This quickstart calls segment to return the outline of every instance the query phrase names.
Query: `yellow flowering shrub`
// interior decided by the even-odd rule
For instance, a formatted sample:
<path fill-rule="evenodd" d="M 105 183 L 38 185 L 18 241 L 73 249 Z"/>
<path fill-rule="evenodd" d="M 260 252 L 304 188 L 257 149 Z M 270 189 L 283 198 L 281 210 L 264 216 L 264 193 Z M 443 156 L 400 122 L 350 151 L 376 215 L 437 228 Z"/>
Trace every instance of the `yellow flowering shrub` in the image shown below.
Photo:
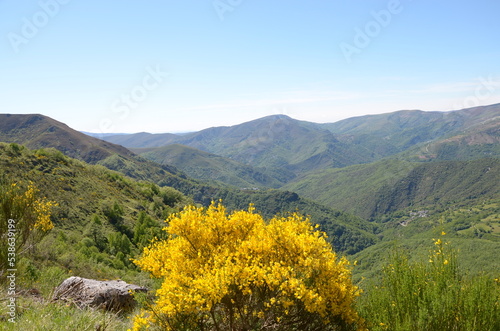
<path fill-rule="evenodd" d="M 308 219 L 296 214 L 285 217 L 277 217 L 266 223 L 251 205 L 247 211 L 238 211 L 228 214 L 220 202 L 207 208 L 188 207 L 183 211 L 170 217 L 166 229 L 169 234 L 169 240 L 158 241 L 145 249 L 142 257 L 134 261 L 140 268 L 163 280 L 162 286 L 157 292 L 157 299 L 150 311 L 137 317 L 134 330 L 144 329 L 148 326 L 157 325 L 168 330 L 330 330 L 361 328 L 363 323 L 353 307 L 355 298 L 360 294 L 360 290 L 352 284 L 349 263 L 345 258 L 338 258 L 325 238 L 325 234 L 317 231 Z"/>
<path fill-rule="evenodd" d="M 16 256 L 31 248 L 43 238 L 54 226 L 50 218 L 52 209 L 57 203 L 38 197 L 39 191 L 31 181 L 25 188 L 22 184 L 8 182 L 4 179 L 0 178 L 0 239 L 0 254 L 1 264 L 0 275 L 1 277 L 6 269 L 15 269 L 15 262 L 18 258 Z"/>

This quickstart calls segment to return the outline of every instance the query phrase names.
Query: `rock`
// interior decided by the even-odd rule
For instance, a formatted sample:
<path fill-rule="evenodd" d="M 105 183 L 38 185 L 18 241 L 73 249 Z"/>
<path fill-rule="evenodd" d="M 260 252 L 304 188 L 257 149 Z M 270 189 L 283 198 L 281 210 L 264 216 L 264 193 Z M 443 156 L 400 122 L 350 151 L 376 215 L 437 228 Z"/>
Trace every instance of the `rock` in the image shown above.
<path fill-rule="evenodd" d="M 121 280 L 101 281 L 73 276 L 63 281 L 55 290 L 53 297 L 53 301 L 59 300 L 76 304 L 79 308 L 84 308 L 88 307 L 97 309 L 97 308 L 115 312 L 129 312 L 135 307 L 136 303 L 129 291 L 142 292 L 148 292 L 146 288 L 127 283 Z"/>

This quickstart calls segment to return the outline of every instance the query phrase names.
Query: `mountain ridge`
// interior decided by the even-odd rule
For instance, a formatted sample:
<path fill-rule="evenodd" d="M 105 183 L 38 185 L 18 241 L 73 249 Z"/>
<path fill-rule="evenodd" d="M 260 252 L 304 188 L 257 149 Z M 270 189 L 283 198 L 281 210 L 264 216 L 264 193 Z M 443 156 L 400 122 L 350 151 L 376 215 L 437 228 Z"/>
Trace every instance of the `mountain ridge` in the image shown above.
<path fill-rule="evenodd" d="M 69 156 L 83 160 L 89 163 L 95 163 L 115 153 L 118 153 L 125 156 L 133 156 L 132 152 L 122 146 L 94 138 L 73 130 L 63 123 L 40 114 L 24 114 L 18 115 L 4 114 L 0 114 L 0 141 L 11 143 L 16 143 L 25 145 L 30 148 L 34 149 L 48 147 L 52 147 L 56 148 Z"/>

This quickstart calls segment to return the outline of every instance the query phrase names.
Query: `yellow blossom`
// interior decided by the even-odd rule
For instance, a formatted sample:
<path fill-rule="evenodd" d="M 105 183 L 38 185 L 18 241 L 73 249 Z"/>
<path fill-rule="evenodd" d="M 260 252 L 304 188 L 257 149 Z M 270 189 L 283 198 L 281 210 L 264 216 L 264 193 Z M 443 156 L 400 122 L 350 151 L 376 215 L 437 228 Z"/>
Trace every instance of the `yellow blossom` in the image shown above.
<path fill-rule="evenodd" d="M 167 221 L 168 225 L 165 229 L 171 237 L 165 241 L 159 241 L 146 248 L 141 258 L 134 261 L 141 269 L 151 272 L 153 276 L 163 278 L 163 284 L 156 294 L 158 298 L 154 307 L 155 311 L 161 312 L 158 322 L 163 329 L 174 330 L 176 323 L 195 326 L 200 321 L 214 321 L 214 314 L 219 314 L 215 320 L 220 329 L 229 329 L 231 323 L 258 319 L 265 320 L 269 318 L 284 323 L 299 319 L 297 305 L 301 305 L 309 313 L 315 314 L 326 323 L 332 317 L 339 318 L 348 324 L 363 323 L 353 307 L 355 298 L 360 295 L 360 290 L 352 284 L 349 263 L 346 258 L 338 258 L 321 232 L 317 231 L 308 219 L 298 214 L 292 214 L 286 217 L 275 217 L 267 223 L 251 205 L 247 211 L 238 211 L 228 214 L 222 204 L 213 204 L 207 208 L 187 207 L 181 213 L 171 216 Z M 144 317 L 138 317 L 136 325 L 144 325 Z"/>

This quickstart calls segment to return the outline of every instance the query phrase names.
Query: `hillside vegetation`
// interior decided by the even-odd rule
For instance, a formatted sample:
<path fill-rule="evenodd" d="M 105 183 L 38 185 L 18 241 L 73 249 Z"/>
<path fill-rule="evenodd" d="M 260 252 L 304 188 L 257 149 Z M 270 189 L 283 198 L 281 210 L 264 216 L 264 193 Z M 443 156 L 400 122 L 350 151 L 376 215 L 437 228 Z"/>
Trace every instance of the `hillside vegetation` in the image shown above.
<path fill-rule="evenodd" d="M 379 161 L 366 165 L 359 165 L 338 169 L 331 169 L 310 173 L 288 184 L 282 188 L 298 193 L 326 205 L 335 207 L 368 219 L 411 206 L 422 206 L 438 203 L 461 202 L 479 197 L 489 198 L 500 196 L 500 159 L 482 159 L 467 161 L 449 161 L 426 163 L 414 163 L 393 159 Z"/>
<path fill-rule="evenodd" d="M 496 277 L 500 268 L 500 263 L 496 256 L 500 246 L 500 200 L 498 197 L 489 199 L 483 198 L 468 200 L 458 203 L 453 202 L 427 205 L 419 207 L 412 206 L 399 211 L 382 215 L 375 219 L 380 231 L 379 235 L 380 241 L 355 255 L 355 259 L 359 261 L 357 272 L 357 277 L 373 278 L 379 271 L 388 255 L 396 249 L 408 252 L 413 260 L 425 259 L 428 255 L 428 244 L 431 239 L 436 237 L 442 232 L 446 232 L 446 238 L 459 252 L 459 261 L 469 275 L 475 275 L 485 272 Z"/>
<path fill-rule="evenodd" d="M 404 110 L 385 114 L 364 116 L 351 118 L 333 123 L 323 124 L 321 126 L 328 129 L 342 141 L 347 141 L 372 151 L 381 157 L 397 154 L 417 145 L 431 142 L 435 140 L 441 140 L 477 130 L 481 130 L 492 125 L 498 128 L 500 112 L 500 103 L 495 105 L 485 106 L 446 112 L 425 112 L 418 110 Z M 480 145 L 488 140 L 476 141 Z M 498 133 L 493 133 L 493 135 L 498 137 Z"/>
<path fill-rule="evenodd" d="M 141 248 L 152 238 L 161 234 L 162 220 L 172 213 L 193 201 L 174 188 L 161 188 L 152 183 L 135 181 L 121 174 L 97 165 L 90 165 L 78 160 L 69 158 L 56 149 L 41 149 L 32 151 L 20 145 L 0 143 L 0 163 L 1 175 L 5 180 L 25 186 L 32 181 L 40 191 L 40 195 L 57 203 L 52 212 L 52 218 L 55 228 L 41 244 L 36 254 L 40 258 L 31 262 L 41 263 L 38 268 L 45 264 L 71 270 L 79 275 L 92 277 L 102 273 L 102 277 L 116 277 L 116 270 L 125 270 L 131 266 L 129 259 L 139 253 Z"/>
<path fill-rule="evenodd" d="M 112 170 L 118 171 L 138 180 L 148 180 L 152 182 L 159 182 L 163 180 L 169 180 L 170 182 L 183 181 L 186 177 L 177 169 L 168 165 L 161 166 L 138 156 L 122 146 L 114 144 L 88 136 L 70 128 L 65 124 L 45 116 L 36 114 L 20 115 L 0 114 L 0 142 L 13 143 L 26 146 L 31 149 L 50 148 L 55 148 L 67 156 L 92 164 L 100 164 Z"/>
<path fill-rule="evenodd" d="M 270 175 L 266 173 L 266 169 L 261 169 L 254 167 L 220 156 L 202 151 L 188 146 L 177 144 L 173 144 L 153 149 L 132 149 L 133 151 L 150 160 L 163 165 L 172 165 L 176 167 L 181 167 L 183 171 L 189 176 L 200 180 L 211 181 L 219 181 L 228 185 L 243 188 L 259 188 L 266 187 L 277 188 L 283 185 L 286 180 L 293 175 L 291 174 L 282 181 L 279 179 L 280 175 L 273 173 Z"/>
<path fill-rule="evenodd" d="M 81 161 L 69 158 L 55 149 L 43 149 L 32 151 L 20 145 L 14 144 L 2 144 L 0 151 L 2 163 L 0 169 L 14 180 L 27 181 L 27 178 L 35 183 L 45 196 L 59 204 L 55 214 L 55 224 L 72 229 L 79 225 L 87 225 L 91 216 L 117 213 L 122 214 L 116 230 L 132 235 L 130 230 L 136 225 L 132 216 L 136 218 L 140 211 L 149 211 L 148 216 L 159 222 L 163 221 L 174 206 L 177 200 L 193 202 L 197 201 L 207 206 L 213 201 L 223 200 L 230 210 L 245 209 L 252 203 L 266 217 L 270 218 L 277 214 L 299 211 L 312 217 L 329 235 L 338 251 L 354 253 L 374 243 L 377 238 L 373 235 L 374 225 L 359 218 L 327 208 L 312 201 L 306 200 L 291 192 L 272 190 L 242 190 L 209 186 L 185 180 L 186 186 L 179 185 L 180 191 L 171 187 L 163 187 L 151 182 L 138 182 L 120 173 L 112 171 L 100 165 L 89 165 Z M 129 203 L 134 204 L 126 207 L 122 204 Z"/>
<path fill-rule="evenodd" d="M 132 325 L 121 316 L 88 313 L 71 307 L 50 307 L 47 300 L 53 287 L 70 275 L 101 279 L 118 278 L 157 290 L 161 283 L 141 273 L 131 258 L 136 259 L 153 238 L 166 238 L 165 219 L 189 205 L 208 206 L 221 200 L 229 212 L 253 208 L 265 220 L 287 218 L 297 212 L 308 217 L 326 233 L 328 242 L 340 256 L 345 255 L 358 264 L 353 269 L 354 283 L 370 293 L 359 301 L 361 316 L 366 317 L 372 329 L 403 329 L 415 321 L 423 330 L 444 327 L 422 317 L 425 311 L 440 306 L 464 316 L 479 316 L 461 303 L 479 306 L 476 296 L 482 295 L 488 317 L 499 313 L 489 302 L 498 296 L 500 267 L 496 253 L 500 248 L 500 201 L 499 104 L 446 113 L 407 111 L 349 119 L 331 124 L 318 124 L 295 120 L 285 116 L 272 116 L 231 127 L 214 128 L 183 135 L 153 135 L 144 133 L 106 138 L 146 149 L 134 149 L 140 156 L 127 148 L 84 135 L 59 122 L 41 115 L 0 115 L 0 153 L 0 175 L 2 182 L 19 185 L 20 191 L 36 185 L 40 196 L 58 204 L 52 208 L 51 221 L 55 226 L 36 247 L 21 255 L 18 263 L 20 295 L 22 327 L 49 325 L 54 330 L 64 324 L 78 329 L 84 327 L 76 319 L 105 328 L 123 330 Z M 455 271 L 444 278 L 429 269 L 429 247 L 440 247 L 445 238 L 458 251 Z M 391 295 L 379 289 L 381 283 L 388 288 L 395 284 L 422 287 L 421 297 L 431 304 L 418 301 L 415 306 L 392 305 Z M 436 282 L 446 279 L 452 290 L 436 292 L 430 287 L 407 280 L 426 276 Z M 398 260 L 398 281 L 390 283 L 392 272 L 386 273 Z M 401 315 L 406 306 L 421 313 L 417 316 Z M 481 326 L 494 325 L 482 314 Z M 394 251 L 408 251 L 407 255 L 394 257 Z M 43 320 L 43 314 L 65 321 Z M 451 258 L 441 261 L 442 266 L 450 264 Z M 456 301 L 457 305 L 446 305 L 445 301 Z M 452 323 L 436 317 L 438 323 Z M 388 314 L 377 314 L 378 308 Z M 144 305 L 152 298 L 143 298 Z"/>

